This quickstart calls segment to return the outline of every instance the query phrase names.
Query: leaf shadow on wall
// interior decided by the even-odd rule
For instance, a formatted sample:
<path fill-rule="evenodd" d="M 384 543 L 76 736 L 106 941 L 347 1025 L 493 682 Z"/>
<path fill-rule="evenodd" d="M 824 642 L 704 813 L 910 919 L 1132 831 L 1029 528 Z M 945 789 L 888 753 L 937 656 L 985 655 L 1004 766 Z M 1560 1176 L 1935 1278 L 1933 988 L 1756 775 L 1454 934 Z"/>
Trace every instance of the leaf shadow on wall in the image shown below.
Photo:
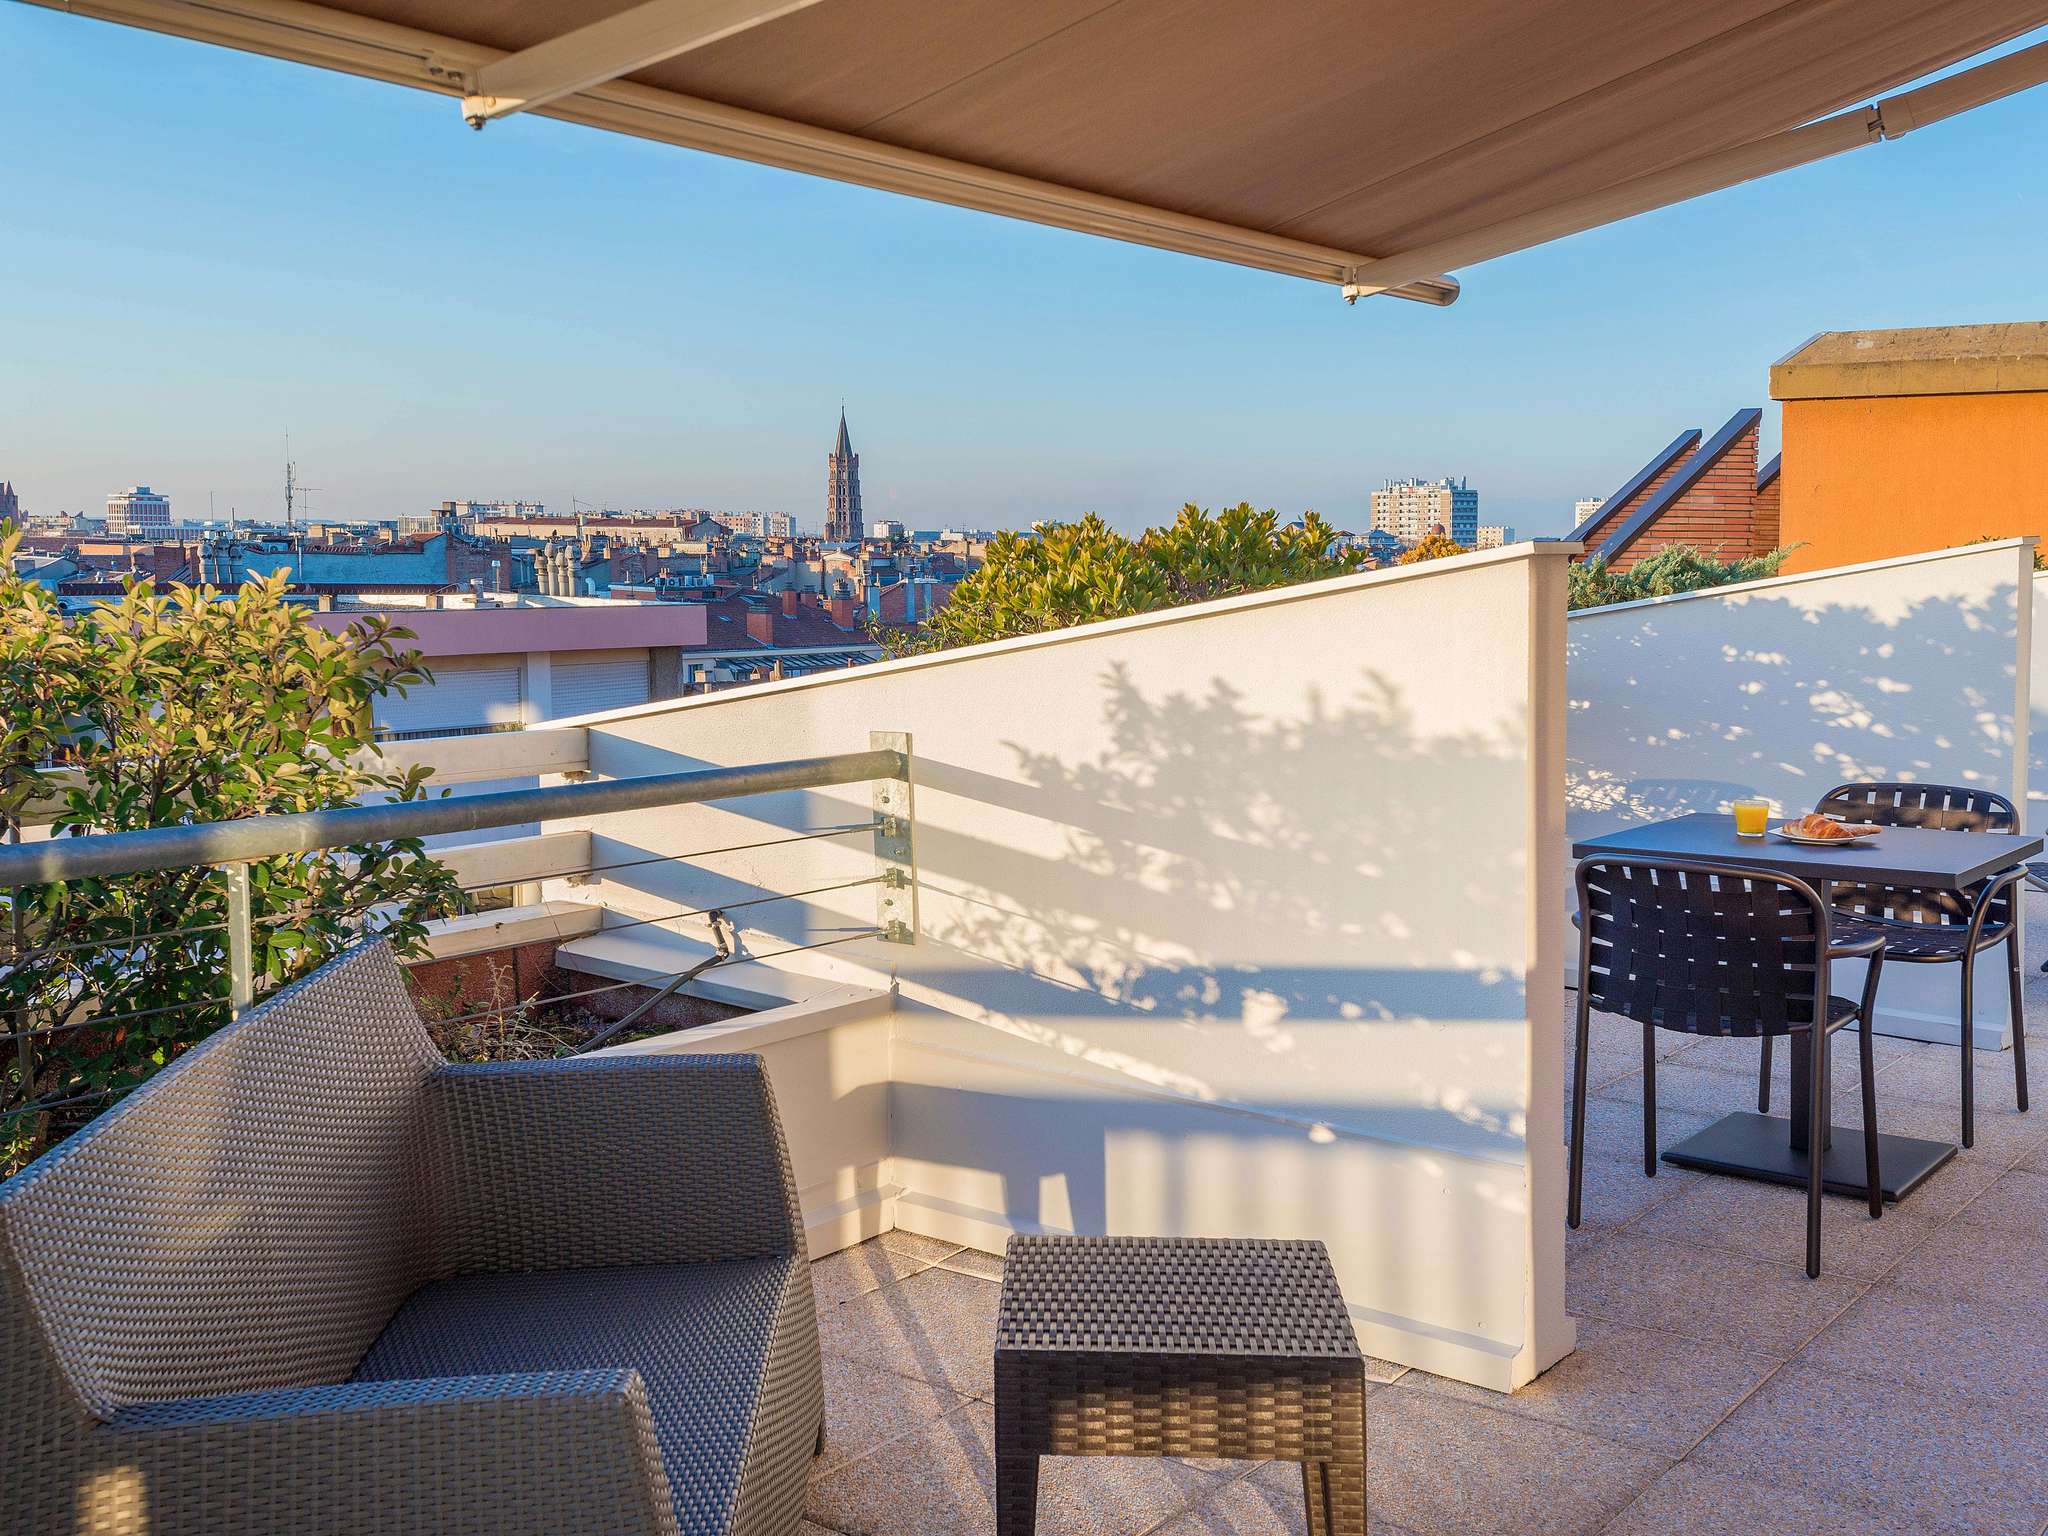
<path fill-rule="evenodd" d="M 1524 826 L 1528 771 L 1520 715 L 1479 730 L 1427 731 L 1389 678 L 1365 669 L 1345 694 L 1312 692 L 1269 704 L 1218 678 L 1198 688 L 1149 695 L 1120 664 L 1100 674 L 1101 743 L 1078 758 L 1013 741 L 1009 776 L 917 755 L 922 942 L 898 972 L 907 999 L 921 997 L 1128 1083 L 1137 1096 L 1062 1098 L 1039 1146 L 1004 1141 L 1011 1224 L 1037 1226 L 1042 1183 L 1061 1182 L 1078 1230 L 1106 1230 L 1102 1165 L 1082 1151 L 1119 1135 L 1185 1136 L 1188 1100 L 1235 1112 L 1201 1122 L 1253 1155 L 1261 1141 L 1307 1146 L 1356 1135 L 1519 1163 L 1525 1151 Z M 990 1152 L 973 1134 L 1001 1105 L 968 1115 L 898 1076 L 899 1121 L 959 1127 L 923 1149 L 931 1157 L 983 1167 Z M 1175 1230 L 1181 1195 L 1168 1191 L 1159 1229 Z M 975 801 L 974 816 L 953 815 L 940 796 Z M 1252 1204 L 1268 1196 L 1249 1180 L 1237 1197 Z M 1359 1217 L 1369 1219 L 1373 1192 L 1360 1191 Z"/>

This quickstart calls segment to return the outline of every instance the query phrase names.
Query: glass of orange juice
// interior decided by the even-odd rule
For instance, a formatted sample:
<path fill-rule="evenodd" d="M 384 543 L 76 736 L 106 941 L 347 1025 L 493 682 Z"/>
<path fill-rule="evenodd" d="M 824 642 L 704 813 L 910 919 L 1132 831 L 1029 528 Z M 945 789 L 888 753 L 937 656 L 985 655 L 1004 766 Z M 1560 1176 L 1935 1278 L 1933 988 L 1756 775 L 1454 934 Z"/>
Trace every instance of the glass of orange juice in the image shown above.
<path fill-rule="evenodd" d="M 1758 797 L 1746 797 L 1734 800 L 1732 804 L 1737 836 L 1747 838 L 1760 838 L 1765 835 L 1771 811 L 1771 801 Z"/>

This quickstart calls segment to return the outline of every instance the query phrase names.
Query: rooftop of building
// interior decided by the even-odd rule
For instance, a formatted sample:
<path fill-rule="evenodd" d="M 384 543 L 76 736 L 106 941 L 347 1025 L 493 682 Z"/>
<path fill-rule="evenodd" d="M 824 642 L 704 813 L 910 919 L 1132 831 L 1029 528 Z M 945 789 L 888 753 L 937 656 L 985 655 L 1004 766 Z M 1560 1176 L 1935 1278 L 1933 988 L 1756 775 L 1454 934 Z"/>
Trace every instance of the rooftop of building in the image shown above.
<path fill-rule="evenodd" d="M 2048 391 L 2048 320 L 1989 324 L 1822 332 L 1782 359 L 1770 370 L 1770 394 L 1780 400 Z"/>

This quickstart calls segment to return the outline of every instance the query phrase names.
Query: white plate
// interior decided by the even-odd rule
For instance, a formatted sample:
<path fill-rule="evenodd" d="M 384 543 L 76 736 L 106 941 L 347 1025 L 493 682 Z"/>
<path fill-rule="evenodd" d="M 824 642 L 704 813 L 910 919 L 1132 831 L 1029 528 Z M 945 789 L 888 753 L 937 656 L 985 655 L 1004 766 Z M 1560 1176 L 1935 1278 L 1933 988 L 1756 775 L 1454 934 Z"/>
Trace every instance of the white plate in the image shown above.
<path fill-rule="evenodd" d="M 1882 828 L 1873 827 L 1852 830 L 1852 836 L 1845 838 L 1814 837 L 1792 831 L 1784 826 L 1771 828 L 1773 834 L 1786 841 L 1806 846 L 1825 847 L 1857 846 L 1866 843 L 1878 835 Z"/>

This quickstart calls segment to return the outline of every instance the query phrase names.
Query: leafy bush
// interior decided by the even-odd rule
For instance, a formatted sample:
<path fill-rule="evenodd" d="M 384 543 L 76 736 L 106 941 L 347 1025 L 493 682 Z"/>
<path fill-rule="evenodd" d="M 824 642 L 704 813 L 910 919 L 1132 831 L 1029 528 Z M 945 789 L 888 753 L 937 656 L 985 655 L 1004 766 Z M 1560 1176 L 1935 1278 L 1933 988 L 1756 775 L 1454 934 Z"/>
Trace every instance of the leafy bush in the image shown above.
<path fill-rule="evenodd" d="M 1312 511 L 1296 526 L 1280 526 L 1276 511 L 1255 512 L 1247 502 L 1214 514 L 1189 503 L 1168 526 L 1150 528 L 1135 541 L 1113 530 L 1094 512 L 1073 523 L 1046 523 L 1033 534 L 1000 533 L 980 568 L 958 586 L 945 605 L 913 634 L 880 631 L 881 641 L 896 653 L 935 650 L 1057 629 L 1351 572 L 1357 560 L 1330 553 L 1337 534 Z"/>
<path fill-rule="evenodd" d="M 1466 547 L 1441 531 L 1432 531 L 1418 543 L 1405 551 L 1396 559 L 1395 564 L 1405 566 L 1469 552 Z"/>
<path fill-rule="evenodd" d="M 1669 546 L 1624 571 L 1614 571 L 1596 557 L 1572 564 L 1568 579 L 1568 608 L 1577 610 L 1764 579 L 1778 574 L 1791 549 L 1778 549 L 1767 554 L 1722 561 L 1691 546 Z"/>
<path fill-rule="evenodd" d="M 429 771 L 382 772 L 357 757 L 370 742 L 369 701 L 430 679 L 405 631 L 371 617 L 339 636 L 324 633 L 284 600 L 285 577 L 246 584 L 231 598 L 208 588 L 131 586 L 121 598 L 67 620 L 48 591 L 13 574 L 14 533 L 0 527 L 0 826 L 15 836 L 31 804 L 45 808 L 54 838 L 341 807 L 370 796 L 421 799 Z M 227 1021 L 226 890 L 220 872 L 202 867 L 59 883 L 0 893 L 0 1019 L 36 1030 L 30 1052 L 0 1063 L 0 1114 L 56 1103 L 58 1114 L 16 1115 L 0 1124 L 18 1160 Z M 460 905 L 452 875 L 413 839 L 262 860 L 250 866 L 254 971 L 273 985 L 304 975 L 360 932 L 387 934 L 407 953 L 416 952 L 427 921 Z"/>

